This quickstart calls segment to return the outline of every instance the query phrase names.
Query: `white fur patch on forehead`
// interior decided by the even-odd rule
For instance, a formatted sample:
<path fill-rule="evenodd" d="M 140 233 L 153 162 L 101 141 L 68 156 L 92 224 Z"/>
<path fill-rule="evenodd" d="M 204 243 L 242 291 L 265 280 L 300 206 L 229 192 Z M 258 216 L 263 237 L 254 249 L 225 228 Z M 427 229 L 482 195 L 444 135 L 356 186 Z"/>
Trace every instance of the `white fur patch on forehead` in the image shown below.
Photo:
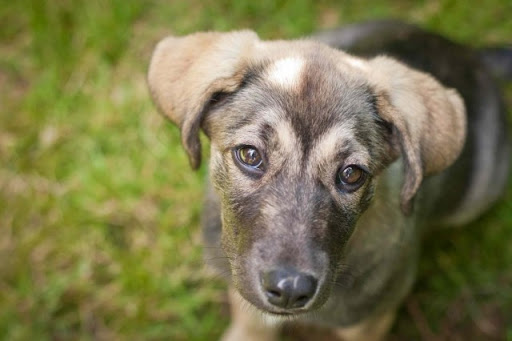
<path fill-rule="evenodd" d="M 267 72 L 267 79 L 273 84 L 283 88 L 288 89 L 292 88 L 298 85 L 300 81 L 305 62 L 303 58 L 297 57 L 288 57 L 275 61 L 269 68 Z"/>

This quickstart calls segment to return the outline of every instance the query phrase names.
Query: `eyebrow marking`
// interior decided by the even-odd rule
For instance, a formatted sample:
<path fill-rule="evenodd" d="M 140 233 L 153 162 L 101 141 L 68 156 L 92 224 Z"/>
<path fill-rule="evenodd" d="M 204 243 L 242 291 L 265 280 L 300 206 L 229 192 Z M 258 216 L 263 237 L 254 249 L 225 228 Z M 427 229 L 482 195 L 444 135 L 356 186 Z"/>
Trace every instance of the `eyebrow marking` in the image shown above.
<path fill-rule="evenodd" d="M 285 120 L 281 120 L 275 127 L 275 129 L 280 144 L 283 151 L 287 153 L 294 153 L 298 148 L 300 144 L 300 140 L 299 138 L 293 129 L 289 121 Z"/>
<path fill-rule="evenodd" d="M 303 71 L 305 62 L 304 59 L 297 57 L 288 57 L 279 60 L 272 64 L 269 69 L 267 73 L 268 80 L 275 85 L 284 88 L 290 88 L 298 85 Z"/>
<path fill-rule="evenodd" d="M 354 140 L 354 135 L 352 129 L 345 125 L 343 126 L 334 126 L 328 130 L 317 139 L 316 143 L 312 146 L 311 153 L 312 157 L 318 162 L 322 159 L 330 155 L 335 153 L 338 148 L 337 147 L 342 140 L 348 141 L 350 140 Z"/>
<path fill-rule="evenodd" d="M 335 126 L 326 131 L 323 135 L 320 136 L 312 147 L 310 153 L 307 172 L 309 173 L 313 171 L 313 169 L 327 160 L 328 161 L 336 157 L 340 153 L 341 143 L 346 142 L 350 142 L 351 150 L 353 150 L 353 154 L 349 155 L 348 158 L 351 163 L 355 163 L 366 164 L 370 157 L 367 150 L 365 149 L 357 139 L 351 126 L 344 125 L 342 126 Z"/>

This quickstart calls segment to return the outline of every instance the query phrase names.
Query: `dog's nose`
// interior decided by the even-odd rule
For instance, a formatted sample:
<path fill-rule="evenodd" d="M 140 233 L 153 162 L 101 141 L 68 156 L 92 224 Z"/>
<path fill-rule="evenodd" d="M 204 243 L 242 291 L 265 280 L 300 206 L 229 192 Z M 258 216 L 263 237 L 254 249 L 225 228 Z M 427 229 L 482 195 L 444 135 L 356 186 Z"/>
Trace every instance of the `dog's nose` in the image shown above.
<path fill-rule="evenodd" d="M 295 309 L 304 307 L 309 302 L 316 292 L 317 281 L 313 276 L 288 268 L 284 268 L 282 269 L 272 270 L 261 275 L 261 281 L 263 289 L 269 303 L 280 308 L 291 309 Z"/>

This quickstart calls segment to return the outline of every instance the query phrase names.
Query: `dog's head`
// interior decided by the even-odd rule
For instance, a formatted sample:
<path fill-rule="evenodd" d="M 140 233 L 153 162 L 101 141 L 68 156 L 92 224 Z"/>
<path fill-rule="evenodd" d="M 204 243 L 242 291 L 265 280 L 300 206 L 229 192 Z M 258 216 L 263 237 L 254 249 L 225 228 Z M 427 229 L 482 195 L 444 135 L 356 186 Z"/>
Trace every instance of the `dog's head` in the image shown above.
<path fill-rule="evenodd" d="M 199 133 L 201 127 L 211 141 L 210 171 L 213 183 L 222 203 L 222 246 L 230 261 L 234 284 L 244 298 L 263 311 L 276 314 L 300 313 L 317 308 L 326 301 L 345 247 L 360 217 L 371 203 L 379 174 L 396 159 L 401 157 L 405 166 L 400 201 L 404 214 L 410 214 L 412 201 L 424 177 L 445 169 L 456 159 L 465 141 L 465 115 L 463 102 L 454 90 L 446 89 L 431 77 L 386 57 L 363 60 L 311 41 L 260 41 L 252 31 L 229 33 L 200 33 L 180 38 L 170 37 L 159 43 L 152 58 L 148 79 L 153 98 L 163 113 L 181 128 L 182 141 L 194 169 L 201 163 Z"/>

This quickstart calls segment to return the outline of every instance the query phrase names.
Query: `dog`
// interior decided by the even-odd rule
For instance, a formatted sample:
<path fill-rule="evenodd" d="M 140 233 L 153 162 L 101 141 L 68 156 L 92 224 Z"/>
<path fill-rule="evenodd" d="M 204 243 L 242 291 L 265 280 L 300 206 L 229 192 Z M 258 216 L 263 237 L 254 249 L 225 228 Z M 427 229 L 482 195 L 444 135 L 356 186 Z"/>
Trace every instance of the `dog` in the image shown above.
<path fill-rule="evenodd" d="M 309 38 L 289 41 L 262 41 L 253 31 L 211 32 L 164 38 L 155 48 L 148 71 L 148 83 L 152 97 L 160 112 L 180 128 L 182 143 L 194 170 L 201 162 L 200 130 L 210 139 L 209 185 L 203 217 L 203 232 L 207 259 L 222 259 L 215 267 L 229 281 L 232 322 L 222 340 L 277 340 L 283 321 L 328 327 L 342 340 L 382 340 L 390 329 L 397 309 L 414 282 L 422 236 L 433 227 L 463 225 L 480 215 L 498 199 L 506 184 L 509 167 L 510 150 L 503 99 L 491 73 L 476 51 L 414 26 L 396 21 L 376 21 L 320 33 Z"/>

